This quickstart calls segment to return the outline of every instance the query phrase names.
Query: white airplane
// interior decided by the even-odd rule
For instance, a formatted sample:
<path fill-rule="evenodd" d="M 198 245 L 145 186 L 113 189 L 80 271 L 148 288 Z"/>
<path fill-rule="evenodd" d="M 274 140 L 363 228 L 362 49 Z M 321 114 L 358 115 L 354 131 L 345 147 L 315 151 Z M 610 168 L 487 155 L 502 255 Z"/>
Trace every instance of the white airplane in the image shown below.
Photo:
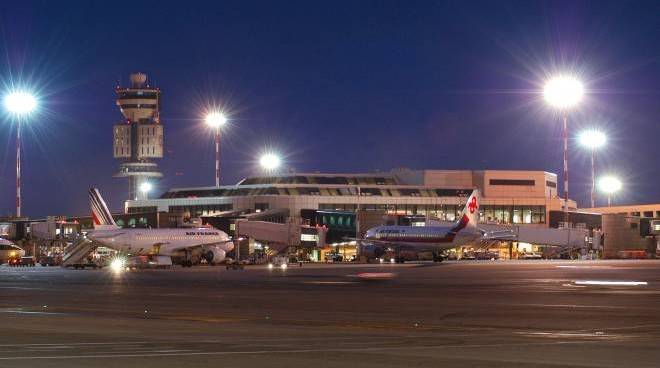
<path fill-rule="evenodd" d="M 4 262 L 10 258 L 17 257 L 22 257 L 25 255 L 25 251 L 12 242 L 3 238 L 0 238 L 0 263 Z"/>
<path fill-rule="evenodd" d="M 211 264 L 216 264 L 225 260 L 227 252 L 231 251 L 234 247 L 233 243 L 225 232 L 212 228 L 181 228 L 159 229 L 145 229 L 141 228 L 131 229 L 118 227 L 112 217 L 105 202 L 96 188 L 91 188 L 89 193 L 94 225 L 94 230 L 87 233 L 87 238 L 96 243 L 132 256 L 145 255 L 152 255 L 169 256 L 173 263 L 179 263 L 188 267 L 202 259 Z"/>
<path fill-rule="evenodd" d="M 360 254 L 370 258 L 380 258 L 388 251 L 392 251 L 397 255 L 395 260 L 401 264 L 406 259 L 401 255 L 402 251 L 412 251 L 416 252 L 427 251 L 433 252 L 433 261 L 443 261 L 440 252 L 470 243 L 491 240 L 512 240 L 512 233 L 508 231 L 485 232 L 477 227 L 479 214 L 479 192 L 476 188 L 469 197 L 459 219 L 451 226 L 380 226 L 369 229 L 366 233 L 364 239 L 360 239 L 360 243 L 366 243 L 360 245 Z"/>

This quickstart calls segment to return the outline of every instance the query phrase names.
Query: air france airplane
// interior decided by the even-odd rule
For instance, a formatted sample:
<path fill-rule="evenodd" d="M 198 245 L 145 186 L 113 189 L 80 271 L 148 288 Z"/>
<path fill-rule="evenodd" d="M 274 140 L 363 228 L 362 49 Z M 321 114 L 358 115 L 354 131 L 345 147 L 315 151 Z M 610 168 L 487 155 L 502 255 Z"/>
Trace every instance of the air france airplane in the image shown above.
<path fill-rule="evenodd" d="M 361 240 L 360 253 L 369 258 L 379 258 L 389 250 L 397 253 L 396 262 L 403 262 L 405 258 L 401 256 L 401 251 L 429 251 L 433 252 L 434 261 L 441 261 L 440 252 L 470 243 L 486 240 L 510 240 L 512 235 L 508 232 L 487 233 L 477 227 L 479 214 L 479 191 L 475 189 L 469 197 L 458 221 L 453 226 L 381 226 L 369 229 Z"/>
<path fill-rule="evenodd" d="M 227 252 L 231 251 L 234 246 L 228 235 L 222 231 L 213 228 L 129 229 L 118 227 L 112 217 L 105 202 L 96 188 L 91 188 L 89 193 L 94 225 L 94 230 L 86 234 L 89 239 L 103 246 L 131 255 L 159 255 L 171 257 L 173 262 L 180 263 L 185 266 L 190 266 L 195 262 L 204 259 L 211 264 L 216 264 L 224 260 Z"/>

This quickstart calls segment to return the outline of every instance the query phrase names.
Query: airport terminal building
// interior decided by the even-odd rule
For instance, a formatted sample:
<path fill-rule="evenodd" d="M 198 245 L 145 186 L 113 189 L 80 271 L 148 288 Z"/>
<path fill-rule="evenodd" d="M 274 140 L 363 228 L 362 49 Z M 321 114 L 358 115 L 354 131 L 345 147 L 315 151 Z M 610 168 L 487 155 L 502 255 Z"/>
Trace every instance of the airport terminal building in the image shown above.
<path fill-rule="evenodd" d="M 562 211 L 564 201 L 557 194 L 557 175 L 543 171 L 461 170 L 414 170 L 400 169 L 385 173 L 339 174 L 315 173 L 249 177 L 232 186 L 183 188 L 173 188 L 157 199 L 125 201 L 125 213 L 159 212 L 191 218 L 209 216 L 221 216 L 226 213 L 237 211 L 256 213 L 267 211 L 284 211 L 290 219 L 300 218 L 305 210 L 354 212 L 358 209 L 365 211 L 383 211 L 387 214 L 426 216 L 443 221 L 454 221 L 464 204 L 465 199 L 473 189 L 480 189 L 482 196 L 480 214 L 483 222 L 506 224 L 524 224 L 548 226 L 551 211 Z M 568 207 L 572 212 L 577 208 L 575 202 L 569 200 Z"/>
<path fill-rule="evenodd" d="M 248 177 L 235 185 L 214 187 L 172 188 L 159 198 L 143 200 L 130 200 L 125 202 L 125 214 L 138 216 L 157 213 L 160 227 L 185 226 L 190 219 L 198 218 L 217 227 L 233 236 L 251 234 L 248 230 L 237 232 L 238 220 L 248 220 L 240 224 L 243 230 L 257 222 L 268 222 L 292 224 L 299 229 L 281 236 L 279 241 L 290 246 L 307 246 L 316 248 L 349 246 L 344 238 L 361 237 L 368 228 L 395 221 L 399 224 L 420 225 L 428 219 L 443 221 L 455 221 L 472 189 L 479 189 L 482 196 L 480 210 L 481 221 L 485 223 L 542 227 L 558 227 L 558 219 L 563 220 L 564 200 L 558 195 L 556 174 L 540 171 L 484 170 L 419 170 L 398 169 L 388 172 L 340 174 L 330 173 L 301 173 Z M 568 211 L 576 211 L 576 202 L 569 200 Z M 264 238 L 273 236 L 261 230 Z M 268 244 L 273 239 L 259 239 Z M 326 229 L 324 234 L 314 229 Z M 252 252 L 253 244 L 247 248 Z"/>

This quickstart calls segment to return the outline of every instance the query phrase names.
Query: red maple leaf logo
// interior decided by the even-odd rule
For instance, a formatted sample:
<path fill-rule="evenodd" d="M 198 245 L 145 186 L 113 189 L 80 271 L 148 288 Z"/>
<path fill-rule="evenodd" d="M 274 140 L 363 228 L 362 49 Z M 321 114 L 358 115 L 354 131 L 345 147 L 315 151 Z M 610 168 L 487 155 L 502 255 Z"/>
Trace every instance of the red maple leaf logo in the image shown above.
<path fill-rule="evenodd" d="M 478 207 L 478 205 L 476 197 L 472 197 L 472 198 L 468 205 L 468 210 L 469 208 L 470 213 L 474 213 L 475 211 Z"/>

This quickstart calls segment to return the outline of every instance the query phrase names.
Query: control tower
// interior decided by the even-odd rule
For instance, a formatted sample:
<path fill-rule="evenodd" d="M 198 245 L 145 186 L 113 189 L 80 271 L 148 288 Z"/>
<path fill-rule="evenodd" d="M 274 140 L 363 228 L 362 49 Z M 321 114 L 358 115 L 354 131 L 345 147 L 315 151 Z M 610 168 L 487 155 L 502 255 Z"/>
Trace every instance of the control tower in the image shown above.
<path fill-rule="evenodd" d="M 153 88 L 148 84 L 146 75 L 142 73 L 135 73 L 130 76 L 131 87 L 125 88 L 118 85 L 115 90 L 117 98 L 116 103 L 124 117 L 124 121 L 113 126 L 113 146 L 114 158 L 122 160 L 118 171 L 113 177 L 128 178 L 129 182 L 128 199 L 133 200 L 147 199 L 148 193 L 147 186 L 142 186 L 143 183 L 152 183 L 163 176 L 152 159 L 158 159 L 163 157 L 163 127 L 160 121 L 159 112 L 161 91 L 157 88 Z"/>

